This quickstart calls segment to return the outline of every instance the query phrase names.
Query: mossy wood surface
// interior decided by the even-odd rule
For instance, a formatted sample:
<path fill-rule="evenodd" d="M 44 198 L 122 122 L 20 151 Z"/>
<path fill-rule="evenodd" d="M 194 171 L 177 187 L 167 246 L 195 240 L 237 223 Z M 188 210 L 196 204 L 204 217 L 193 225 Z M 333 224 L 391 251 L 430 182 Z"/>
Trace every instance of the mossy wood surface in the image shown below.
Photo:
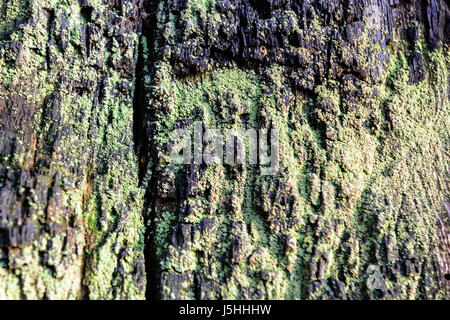
<path fill-rule="evenodd" d="M 449 82 L 449 54 L 450 14 L 446 0 L 43 0 L 0 0 L 0 299 L 450 299 Z M 279 129 L 279 172 L 272 176 L 264 176 L 257 165 L 176 165 L 171 157 L 174 129 L 193 129 L 196 121 L 211 129 Z"/>

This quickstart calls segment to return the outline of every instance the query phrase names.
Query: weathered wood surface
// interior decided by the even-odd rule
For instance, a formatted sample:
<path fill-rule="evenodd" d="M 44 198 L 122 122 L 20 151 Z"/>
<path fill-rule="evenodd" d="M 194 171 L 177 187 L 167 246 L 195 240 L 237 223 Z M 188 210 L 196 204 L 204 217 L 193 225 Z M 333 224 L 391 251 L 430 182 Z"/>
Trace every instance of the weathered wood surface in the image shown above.
<path fill-rule="evenodd" d="M 0 0 L 0 299 L 12 299 L 442 299 L 449 299 L 450 252 L 449 217 L 449 54 L 450 14 L 445 0 L 169 0 L 153 1 L 131 0 Z M 262 176 L 259 168 L 251 165 L 174 165 L 170 156 L 173 145 L 171 137 L 175 128 L 192 128 L 194 121 L 202 121 L 207 128 L 277 128 L 280 132 L 280 170 L 276 176 Z"/>

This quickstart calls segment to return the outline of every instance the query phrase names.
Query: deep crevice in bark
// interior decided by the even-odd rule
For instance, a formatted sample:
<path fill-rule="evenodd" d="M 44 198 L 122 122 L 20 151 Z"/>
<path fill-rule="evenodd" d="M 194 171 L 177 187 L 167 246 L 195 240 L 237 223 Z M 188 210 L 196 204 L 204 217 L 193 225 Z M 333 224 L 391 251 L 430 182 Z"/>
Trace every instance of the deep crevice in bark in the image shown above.
<path fill-rule="evenodd" d="M 144 252 L 147 283 L 145 294 L 146 298 L 150 300 L 157 299 L 158 295 L 157 288 L 157 275 L 158 261 L 156 261 L 154 239 L 152 229 L 154 226 L 154 207 L 155 202 L 154 198 L 156 179 L 154 174 L 151 175 L 150 181 L 144 183 L 145 177 L 149 168 L 149 164 L 153 165 L 150 169 L 153 174 L 155 170 L 155 161 L 156 155 L 152 154 L 151 138 L 152 132 L 149 122 L 151 116 L 149 111 L 150 107 L 146 98 L 145 76 L 147 71 L 152 77 L 152 65 L 153 61 L 151 57 L 155 56 L 155 42 L 156 36 L 157 14 L 156 16 L 159 1 L 145 1 L 141 14 L 142 31 L 139 43 L 139 51 L 136 70 L 136 90 L 134 100 L 134 112 L 133 125 L 135 144 L 135 151 L 138 157 L 139 175 L 139 185 L 146 188 L 142 213 L 144 218 L 145 232 L 145 247 Z M 148 50 L 145 55 L 143 45 L 143 37 L 146 41 Z"/>

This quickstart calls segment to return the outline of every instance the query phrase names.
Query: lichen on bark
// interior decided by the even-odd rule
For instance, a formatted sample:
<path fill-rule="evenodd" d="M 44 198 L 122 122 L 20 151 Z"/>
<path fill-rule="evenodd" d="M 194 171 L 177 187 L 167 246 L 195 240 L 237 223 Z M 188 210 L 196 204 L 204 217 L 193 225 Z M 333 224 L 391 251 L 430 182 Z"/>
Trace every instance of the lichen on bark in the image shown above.
<path fill-rule="evenodd" d="M 142 191 L 137 185 L 137 161 L 133 146 L 133 99 L 135 79 L 135 64 L 141 24 L 136 1 L 110 4 L 99 1 L 7 1 L 1 4 L 7 9 L 0 47 L 1 82 L 0 101 L 1 133 L 0 148 L 2 156 L 0 202 L 0 298 L 50 299 L 111 298 L 144 299 L 145 278 L 143 249 Z M 9 15 L 10 10 L 18 11 L 17 15 Z"/>
<path fill-rule="evenodd" d="M 449 248 L 448 129 L 449 8 L 445 1 L 320 0 L 163 0 L 159 1 L 123 0 L 0 0 L 0 265 L 0 299 L 449 299 Z M 257 165 L 177 165 L 171 158 L 174 129 L 193 129 L 195 121 L 223 132 L 232 129 L 279 129 L 279 172 L 271 177 L 263 174 Z"/>

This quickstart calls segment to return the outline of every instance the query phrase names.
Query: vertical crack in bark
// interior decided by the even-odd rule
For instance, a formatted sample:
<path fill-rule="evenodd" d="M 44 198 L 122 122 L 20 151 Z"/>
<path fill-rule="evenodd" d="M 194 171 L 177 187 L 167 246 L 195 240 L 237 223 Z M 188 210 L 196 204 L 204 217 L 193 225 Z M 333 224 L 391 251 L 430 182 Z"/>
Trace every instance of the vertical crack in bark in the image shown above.
<path fill-rule="evenodd" d="M 133 132 L 134 150 L 138 159 L 138 165 L 139 171 L 138 175 L 139 181 L 139 185 L 142 185 L 143 179 L 145 175 L 147 161 L 146 154 L 149 148 L 145 142 L 145 131 L 144 122 L 145 114 L 144 105 L 145 101 L 144 82 L 144 57 L 142 39 L 142 35 L 139 41 L 137 62 L 136 66 L 134 99 L 133 104 Z"/>
<path fill-rule="evenodd" d="M 145 247 L 144 251 L 146 275 L 147 279 L 146 294 L 146 299 L 156 299 L 158 295 L 156 289 L 157 268 L 158 264 L 155 258 L 155 250 L 152 229 L 154 225 L 153 212 L 154 214 L 154 192 L 155 178 L 152 174 L 150 181 L 144 181 L 150 165 L 154 166 L 155 161 L 151 161 L 156 157 L 151 152 L 151 133 L 148 123 L 149 117 L 149 107 L 146 97 L 145 76 L 152 71 L 152 58 L 155 48 L 157 18 L 156 13 L 159 1 L 144 1 L 140 14 L 142 26 L 142 31 L 140 36 L 135 77 L 136 82 L 134 96 L 133 132 L 134 138 L 134 150 L 138 159 L 138 166 L 139 170 L 138 174 L 140 187 L 146 188 L 142 213 L 144 218 L 145 232 Z M 145 51 L 144 44 L 146 40 L 148 48 L 148 52 Z M 151 168 L 151 172 L 154 172 L 154 168 Z"/>
<path fill-rule="evenodd" d="M 149 148 L 147 152 L 149 158 L 148 161 L 151 159 L 152 166 L 151 170 L 152 174 L 147 190 L 144 203 L 145 223 L 147 229 L 145 233 L 146 243 L 144 257 L 145 255 L 147 280 L 146 295 L 147 300 L 154 300 L 158 299 L 160 295 L 158 289 L 158 273 L 159 265 L 156 257 L 155 234 L 154 230 L 155 226 L 155 208 L 156 200 L 155 196 L 156 188 L 156 177 L 154 173 L 156 169 L 157 160 L 157 155 L 154 153 L 156 149 L 151 145 L 153 132 L 152 128 L 149 121 L 151 116 L 151 112 L 148 113 L 146 121 L 146 128 L 147 144 Z M 160 0 L 155 1 L 147 1 L 147 9 L 149 22 L 147 25 L 147 32 L 145 32 L 149 49 L 148 70 L 151 77 L 154 78 L 153 60 L 150 58 L 156 55 L 157 45 L 156 47 L 157 29 L 157 11 Z"/>

